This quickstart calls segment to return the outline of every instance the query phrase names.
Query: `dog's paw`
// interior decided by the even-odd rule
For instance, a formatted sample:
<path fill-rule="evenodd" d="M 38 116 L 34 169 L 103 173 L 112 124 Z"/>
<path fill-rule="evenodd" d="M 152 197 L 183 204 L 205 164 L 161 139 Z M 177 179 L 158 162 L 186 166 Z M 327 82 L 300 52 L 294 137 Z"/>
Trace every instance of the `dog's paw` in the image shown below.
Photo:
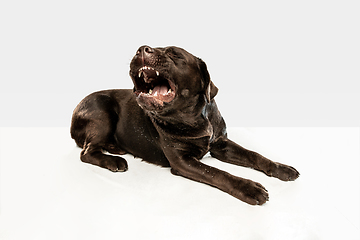
<path fill-rule="evenodd" d="M 106 156 L 106 160 L 103 161 L 101 165 L 102 165 L 101 167 L 105 168 L 113 172 L 123 172 L 127 170 L 128 168 L 128 166 L 126 160 L 120 157 L 114 156 Z"/>
<path fill-rule="evenodd" d="M 239 199 L 249 204 L 254 205 L 263 205 L 267 200 L 268 202 L 269 198 L 268 191 L 259 183 L 246 179 L 240 179 L 234 184 L 233 188 L 230 192 L 230 194 Z"/>
<path fill-rule="evenodd" d="M 275 164 L 270 173 L 269 174 L 269 175 L 277 178 L 283 181 L 293 181 L 299 177 L 300 175 L 300 173 L 294 168 L 290 166 L 279 163 L 275 163 Z"/>

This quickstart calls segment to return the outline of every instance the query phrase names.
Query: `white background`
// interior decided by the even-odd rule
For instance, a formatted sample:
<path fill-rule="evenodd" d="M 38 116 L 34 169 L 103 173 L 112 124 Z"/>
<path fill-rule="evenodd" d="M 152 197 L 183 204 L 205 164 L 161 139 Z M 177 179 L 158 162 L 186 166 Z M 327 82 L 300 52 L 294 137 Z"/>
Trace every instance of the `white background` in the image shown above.
<path fill-rule="evenodd" d="M 214 83 L 221 89 L 216 99 L 229 127 L 248 126 L 359 126 L 360 78 L 360 58 L 359 1 L 221 1 L 105 1 L 66 0 L 62 1 L 31 1 L 3 0 L 0 4 L 0 88 L 1 126 L 60 126 L 65 127 L 69 125 L 72 111 L 78 102 L 86 95 L 97 90 L 113 88 L 132 88 L 132 82 L 128 74 L 130 60 L 140 46 L 146 44 L 152 47 L 174 45 L 182 47 L 205 61 Z"/>
<path fill-rule="evenodd" d="M 176 2 L 166 1 L 30 1 L 2 0 L 0 4 L 0 120 L 0 139 L 0 239 L 72 239 L 117 237 L 159 239 L 193 239 L 206 237 L 216 239 L 328 239 L 332 236 L 349 239 L 359 239 L 359 128 L 237 128 L 242 127 L 359 127 L 360 79 L 360 62 L 359 3 L 355 1 L 180 1 Z M 213 81 L 220 89 L 216 100 L 229 128 L 229 134 L 234 140 L 275 160 L 295 166 L 303 175 L 294 183 L 284 183 L 247 169 L 220 164 L 209 157 L 205 161 L 235 174 L 261 182 L 270 192 L 270 202 L 262 207 L 251 207 L 215 189 L 173 176 L 168 171 L 127 157 L 130 168 L 126 174 L 114 174 L 79 162 L 79 152 L 69 135 L 69 126 L 73 109 L 82 98 L 93 91 L 112 88 L 133 88 L 128 74 L 130 62 L 138 47 L 145 44 L 153 47 L 173 45 L 182 47 L 205 61 Z"/>
<path fill-rule="evenodd" d="M 256 239 L 287 240 L 341 239 L 358 240 L 360 236 L 360 190 L 359 167 L 360 149 L 359 128 L 229 128 L 229 137 L 243 146 L 259 152 L 273 160 L 294 166 L 302 174 L 295 182 L 283 182 L 253 170 L 223 163 L 213 158 L 205 157 L 203 162 L 231 173 L 260 183 L 269 190 L 270 200 L 262 206 L 251 206 L 217 189 L 180 177 L 172 175 L 169 168 L 161 168 L 126 155 L 130 170 L 124 173 L 114 173 L 98 167 L 83 163 L 79 160 L 80 150 L 69 137 L 68 128 L 2 128 L 0 132 L 0 240 L 35 239 L 39 240 L 58 239 L 152 239 L 157 240 L 180 239 L 237 239 L 252 240 Z"/>

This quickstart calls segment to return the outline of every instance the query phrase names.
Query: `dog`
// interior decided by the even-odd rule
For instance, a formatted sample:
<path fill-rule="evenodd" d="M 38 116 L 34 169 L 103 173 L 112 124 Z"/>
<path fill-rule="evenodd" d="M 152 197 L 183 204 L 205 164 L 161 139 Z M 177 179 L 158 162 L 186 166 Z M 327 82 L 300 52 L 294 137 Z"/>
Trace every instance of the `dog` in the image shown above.
<path fill-rule="evenodd" d="M 106 90 L 93 93 L 83 99 L 74 110 L 71 125 L 71 136 L 82 150 L 80 156 L 81 161 L 107 169 L 114 172 L 122 172 L 128 169 L 126 160 L 118 155 L 129 153 L 146 161 L 164 167 L 170 167 L 172 174 L 180 176 L 215 187 L 251 205 L 263 205 L 269 198 L 267 190 L 259 183 L 232 175 L 226 172 L 207 165 L 200 161 L 205 154 L 209 152 L 211 156 L 225 162 L 255 169 L 284 181 L 293 181 L 299 177 L 299 172 L 293 167 L 274 162 L 257 153 L 244 148 L 227 138 L 226 126 L 213 97 L 217 95 L 218 89 L 211 80 L 205 62 L 179 47 L 152 48 L 148 46 L 142 46 L 137 51 L 130 64 L 130 76 L 134 85 L 133 89 Z"/>

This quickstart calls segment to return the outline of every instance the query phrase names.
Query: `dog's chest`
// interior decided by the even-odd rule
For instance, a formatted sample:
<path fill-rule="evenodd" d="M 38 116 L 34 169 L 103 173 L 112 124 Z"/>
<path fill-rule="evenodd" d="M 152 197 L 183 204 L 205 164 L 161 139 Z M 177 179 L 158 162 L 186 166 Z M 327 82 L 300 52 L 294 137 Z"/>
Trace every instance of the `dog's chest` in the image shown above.
<path fill-rule="evenodd" d="M 195 126 L 191 126 L 183 124 L 170 124 L 155 122 L 154 125 L 159 135 L 160 144 L 162 145 L 164 152 L 173 151 L 182 152 L 186 154 L 189 154 L 198 158 L 202 158 L 210 149 L 210 145 L 213 138 L 213 129 L 209 121 L 205 121 Z"/>

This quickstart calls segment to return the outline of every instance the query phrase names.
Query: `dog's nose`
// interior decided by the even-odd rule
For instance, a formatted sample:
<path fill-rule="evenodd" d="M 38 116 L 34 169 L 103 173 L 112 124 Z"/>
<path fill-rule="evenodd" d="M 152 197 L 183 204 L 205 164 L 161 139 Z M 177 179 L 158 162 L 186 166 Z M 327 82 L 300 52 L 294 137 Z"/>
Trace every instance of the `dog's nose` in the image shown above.
<path fill-rule="evenodd" d="M 142 46 L 138 49 L 137 54 L 137 55 L 141 55 L 140 54 L 144 56 L 152 54 L 154 51 L 154 49 L 148 46 Z"/>

